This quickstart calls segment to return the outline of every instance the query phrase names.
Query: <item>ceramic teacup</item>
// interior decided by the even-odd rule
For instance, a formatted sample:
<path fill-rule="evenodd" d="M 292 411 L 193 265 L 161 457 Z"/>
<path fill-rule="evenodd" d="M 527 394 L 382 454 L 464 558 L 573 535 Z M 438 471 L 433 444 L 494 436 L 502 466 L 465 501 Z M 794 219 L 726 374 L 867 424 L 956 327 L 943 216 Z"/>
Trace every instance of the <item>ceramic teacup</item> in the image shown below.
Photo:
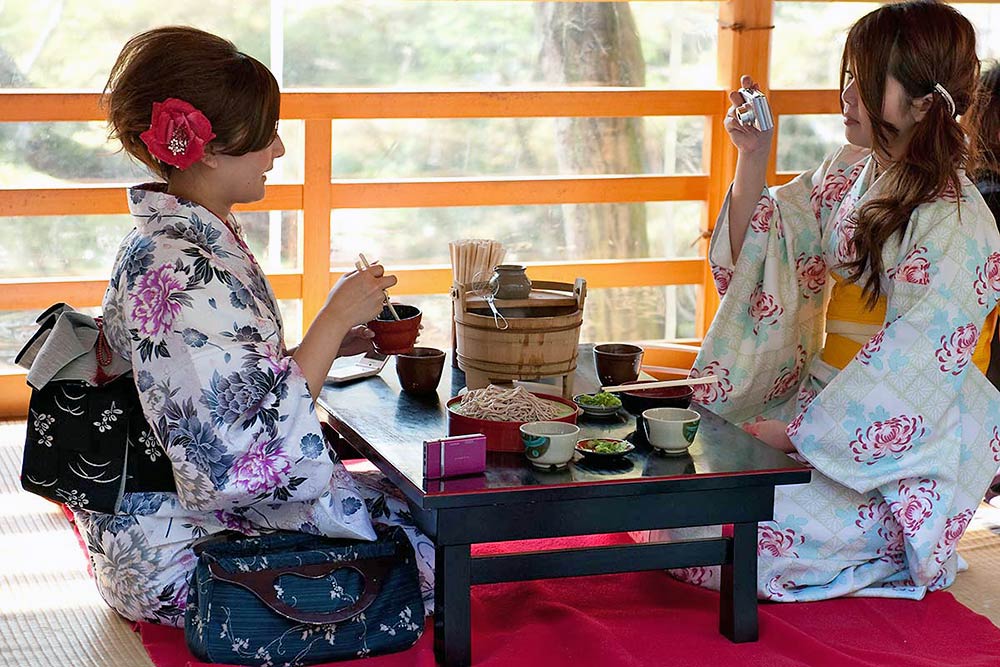
<path fill-rule="evenodd" d="M 650 445 L 666 454 L 675 455 L 684 455 L 693 442 L 700 423 L 700 414 L 694 410 L 681 408 L 651 408 L 643 412 L 637 422 L 637 428 L 641 429 L 642 434 Z"/>
<path fill-rule="evenodd" d="M 635 345 L 618 343 L 597 344 L 594 348 L 595 369 L 599 380 L 603 386 L 617 385 L 636 380 L 639 374 L 643 355 L 643 348 Z"/>
<path fill-rule="evenodd" d="M 563 422 L 547 421 L 527 422 L 520 426 L 520 435 L 525 448 L 525 453 L 530 462 L 537 467 L 549 469 L 565 467 L 573 458 L 580 429 L 575 425 Z"/>
<path fill-rule="evenodd" d="M 387 355 L 403 353 L 412 350 L 418 335 L 422 314 L 419 308 L 413 306 L 393 303 L 394 308 L 400 319 L 396 321 L 388 307 L 383 307 L 382 311 L 375 320 L 369 321 L 366 325 L 374 334 L 373 345 L 379 353 Z"/>
<path fill-rule="evenodd" d="M 396 372 L 402 389 L 409 393 L 418 394 L 435 392 L 441 378 L 445 357 L 445 352 L 439 349 L 427 347 L 414 347 L 411 351 L 397 354 L 395 364 Z"/>

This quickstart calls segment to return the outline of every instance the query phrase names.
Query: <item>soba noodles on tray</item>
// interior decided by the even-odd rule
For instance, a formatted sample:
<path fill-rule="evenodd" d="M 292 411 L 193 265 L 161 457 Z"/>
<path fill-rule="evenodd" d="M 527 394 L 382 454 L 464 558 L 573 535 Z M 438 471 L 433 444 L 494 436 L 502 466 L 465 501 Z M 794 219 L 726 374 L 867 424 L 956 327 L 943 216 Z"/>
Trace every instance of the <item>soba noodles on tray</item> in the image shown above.
<path fill-rule="evenodd" d="M 467 417 L 492 421 L 504 421 L 525 422 L 550 420 L 565 417 L 573 409 L 561 403 L 540 398 L 521 387 L 505 388 L 494 385 L 481 389 L 470 390 L 462 397 L 460 402 L 450 407 L 453 411 Z"/>

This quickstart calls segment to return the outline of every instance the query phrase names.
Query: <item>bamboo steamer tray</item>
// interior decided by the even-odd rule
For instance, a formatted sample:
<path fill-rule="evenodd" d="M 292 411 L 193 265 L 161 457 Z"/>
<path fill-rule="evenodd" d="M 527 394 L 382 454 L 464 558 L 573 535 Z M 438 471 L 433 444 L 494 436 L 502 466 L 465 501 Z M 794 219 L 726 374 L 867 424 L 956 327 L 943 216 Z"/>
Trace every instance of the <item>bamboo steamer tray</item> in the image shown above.
<path fill-rule="evenodd" d="M 485 298 L 458 285 L 453 293 L 455 320 L 455 354 L 458 366 L 466 373 L 467 386 L 471 389 L 485 387 L 492 381 L 527 380 L 556 376 L 563 377 L 563 395 L 568 398 L 572 395 L 572 376 L 576 368 L 578 346 L 586 294 L 586 280 L 579 278 L 573 283 L 533 281 L 531 294 L 525 299 L 506 300 L 496 299 L 494 304 L 507 323 L 507 329 L 500 328 Z"/>

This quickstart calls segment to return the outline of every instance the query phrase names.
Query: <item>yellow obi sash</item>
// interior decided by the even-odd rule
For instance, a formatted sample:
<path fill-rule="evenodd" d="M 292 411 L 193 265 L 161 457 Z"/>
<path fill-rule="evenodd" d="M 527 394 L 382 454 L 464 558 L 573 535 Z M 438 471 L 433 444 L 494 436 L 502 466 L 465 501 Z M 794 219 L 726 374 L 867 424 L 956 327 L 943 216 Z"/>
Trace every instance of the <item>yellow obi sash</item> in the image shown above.
<path fill-rule="evenodd" d="M 884 326 L 886 310 L 886 297 L 882 295 L 872 310 L 867 309 L 860 285 L 848 281 L 832 272 L 834 282 L 826 314 L 826 340 L 821 355 L 823 361 L 839 369 L 843 369 L 855 356 L 866 342 Z M 971 361 L 985 374 L 990 363 L 990 346 L 997 323 L 999 306 L 988 315 L 981 329 L 981 333 Z"/>

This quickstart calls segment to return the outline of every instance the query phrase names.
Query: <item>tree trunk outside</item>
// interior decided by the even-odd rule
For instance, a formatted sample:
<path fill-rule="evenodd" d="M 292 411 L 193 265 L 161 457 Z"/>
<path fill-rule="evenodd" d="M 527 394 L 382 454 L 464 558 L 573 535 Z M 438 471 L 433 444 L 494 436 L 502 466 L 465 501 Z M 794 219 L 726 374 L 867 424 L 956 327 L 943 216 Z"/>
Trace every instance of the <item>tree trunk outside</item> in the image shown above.
<path fill-rule="evenodd" d="M 554 85 L 600 86 L 645 86 L 645 65 L 639 36 L 629 2 L 584 3 L 568 2 L 544 2 L 536 4 L 536 21 L 542 37 L 540 64 L 544 82 Z M 643 173 L 645 164 L 642 118 L 557 118 L 556 123 L 557 159 L 562 174 L 624 174 Z M 645 203 L 618 204 L 568 204 L 562 206 L 566 256 L 577 259 L 611 259 L 649 256 Z M 634 328 L 628 310 L 640 308 L 640 304 L 611 303 L 611 299 L 594 299 L 588 302 L 588 319 L 609 337 L 620 338 Z"/>

